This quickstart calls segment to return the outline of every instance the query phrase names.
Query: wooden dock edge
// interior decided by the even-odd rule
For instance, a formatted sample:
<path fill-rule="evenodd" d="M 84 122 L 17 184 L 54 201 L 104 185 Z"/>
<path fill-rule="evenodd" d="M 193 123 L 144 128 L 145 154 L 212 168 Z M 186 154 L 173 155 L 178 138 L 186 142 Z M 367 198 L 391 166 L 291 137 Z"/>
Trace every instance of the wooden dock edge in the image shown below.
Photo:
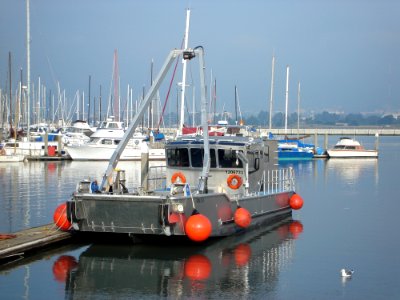
<path fill-rule="evenodd" d="M 69 232 L 60 231 L 54 224 L 50 224 L 46 225 L 27 229 L 12 234 L 17 237 L 8 239 L 0 240 L 0 265 L 4 259 L 5 260 L 11 259 L 14 257 L 23 257 L 28 252 L 36 251 L 42 248 L 50 246 L 62 241 L 72 238 L 72 234 Z"/>

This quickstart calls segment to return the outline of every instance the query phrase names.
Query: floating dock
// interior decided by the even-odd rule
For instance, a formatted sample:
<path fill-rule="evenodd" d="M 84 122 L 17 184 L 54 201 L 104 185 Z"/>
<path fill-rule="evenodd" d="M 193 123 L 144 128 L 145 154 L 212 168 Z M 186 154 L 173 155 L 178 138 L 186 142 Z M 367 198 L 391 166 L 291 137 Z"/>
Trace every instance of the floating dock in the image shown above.
<path fill-rule="evenodd" d="M 24 257 L 27 252 L 36 251 L 40 249 L 68 239 L 72 238 L 72 233 L 61 231 L 53 224 L 50 224 L 42 226 L 28 229 L 11 234 L 0 234 L 0 265 L 3 260 L 9 260 Z"/>

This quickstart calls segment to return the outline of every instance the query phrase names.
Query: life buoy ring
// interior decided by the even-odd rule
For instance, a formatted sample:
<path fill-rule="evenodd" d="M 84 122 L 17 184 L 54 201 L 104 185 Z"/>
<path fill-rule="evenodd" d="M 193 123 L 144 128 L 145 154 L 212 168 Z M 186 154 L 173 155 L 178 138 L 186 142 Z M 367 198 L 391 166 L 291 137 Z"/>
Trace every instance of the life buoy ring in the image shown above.
<path fill-rule="evenodd" d="M 230 188 L 235 190 L 239 188 L 242 184 L 242 179 L 239 175 L 235 174 L 231 174 L 227 179 L 227 184 Z"/>
<path fill-rule="evenodd" d="M 186 183 L 186 179 L 185 175 L 181 172 L 177 172 L 173 174 L 171 178 L 171 182 L 174 184 L 175 183 L 184 183 L 182 184 Z"/>

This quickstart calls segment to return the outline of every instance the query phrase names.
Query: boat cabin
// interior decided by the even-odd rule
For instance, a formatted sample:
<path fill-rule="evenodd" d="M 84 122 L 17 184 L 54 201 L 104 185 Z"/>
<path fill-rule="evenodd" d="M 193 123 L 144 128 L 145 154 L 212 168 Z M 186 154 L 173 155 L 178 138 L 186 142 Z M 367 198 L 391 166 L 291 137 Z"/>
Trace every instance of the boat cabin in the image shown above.
<path fill-rule="evenodd" d="M 208 190 L 215 192 L 222 192 L 230 194 L 242 194 L 246 192 L 256 192 L 260 191 L 261 182 L 266 171 L 276 163 L 276 141 L 268 140 L 255 140 L 251 138 L 241 137 L 220 137 L 216 136 L 209 139 L 210 156 L 209 159 L 209 177 L 213 179 L 208 180 Z M 202 137 L 190 139 L 182 139 L 165 144 L 167 170 L 166 172 L 167 184 L 183 184 L 187 183 L 192 189 L 196 189 L 198 182 L 203 170 L 204 148 L 204 142 Z"/>

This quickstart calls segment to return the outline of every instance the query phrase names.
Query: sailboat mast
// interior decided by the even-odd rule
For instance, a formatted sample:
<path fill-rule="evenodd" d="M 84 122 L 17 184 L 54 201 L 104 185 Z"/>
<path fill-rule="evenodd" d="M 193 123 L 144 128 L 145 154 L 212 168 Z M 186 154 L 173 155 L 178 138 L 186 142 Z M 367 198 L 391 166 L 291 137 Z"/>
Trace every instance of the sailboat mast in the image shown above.
<path fill-rule="evenodd" d="M 12 74 L 11 63 L 11 52 L 9 52 L 9 119 L 10 129 L 12 129 L 13 128 L 12 123 L 12 77 L 11 72 Z"/>
<path fill-rule="evenodd" d="M 297 131 L 299 135 L 299 131 L 300 117 L 300 82 L 298 82 L 298 88 L 297 101 L 298 99 L 297 104 Z"/>
<path fill-rule="evenodd" d="M 289 86 L 289 65 L 287 65 L 286 72 L 286 90 L 285 110 L 285 135 L 287 132 L 287 127 L 288 109 L 288 104 Z"/>
<path fill-rule="evenodd" d="M 235 84 L 235 90 L 234 88 L 235 96 L 235 125 L 239 124 L 238 123 L 237 108 L 237 88 Z"/>
<path fill-rule="evenodd" d="M 180 117 L 179 121 L 178 134 L 182 134 L 182 130 L 184 122 L 184 103 L 185 95 L 186 81 L 187 63 L 185 59 L 182 59 L 183 69 L 182 79 L 181 88 L 181 94 L 180 113 Z M 186 25 L 185 29 L 184 46 L 185 51 L 188 47 L 189 30 L 190 18 L 190 9 L 187 9 L 186 16 Z"/>
<path fill-rule="evenodd" d="M 274 80 L 275 64 L 275 57 L 273 54 L 272 61 L 272 67 L 271 84 L 270 96 L 269 111 L 269 129 L 272 129 L 272 119 L 273 101 L 274 84 Z"/>
<path fill-rule="evenodd" d="M 30 134 L 30 79 L 30 49 L 30 41 L 31 43 L 30 36 L 30 0 L 26 0 L 26 7 L 27 27 L 26 41 L 27 53 L 27 124 L 27 134 L 28 140 L 29 142 Z"/>

